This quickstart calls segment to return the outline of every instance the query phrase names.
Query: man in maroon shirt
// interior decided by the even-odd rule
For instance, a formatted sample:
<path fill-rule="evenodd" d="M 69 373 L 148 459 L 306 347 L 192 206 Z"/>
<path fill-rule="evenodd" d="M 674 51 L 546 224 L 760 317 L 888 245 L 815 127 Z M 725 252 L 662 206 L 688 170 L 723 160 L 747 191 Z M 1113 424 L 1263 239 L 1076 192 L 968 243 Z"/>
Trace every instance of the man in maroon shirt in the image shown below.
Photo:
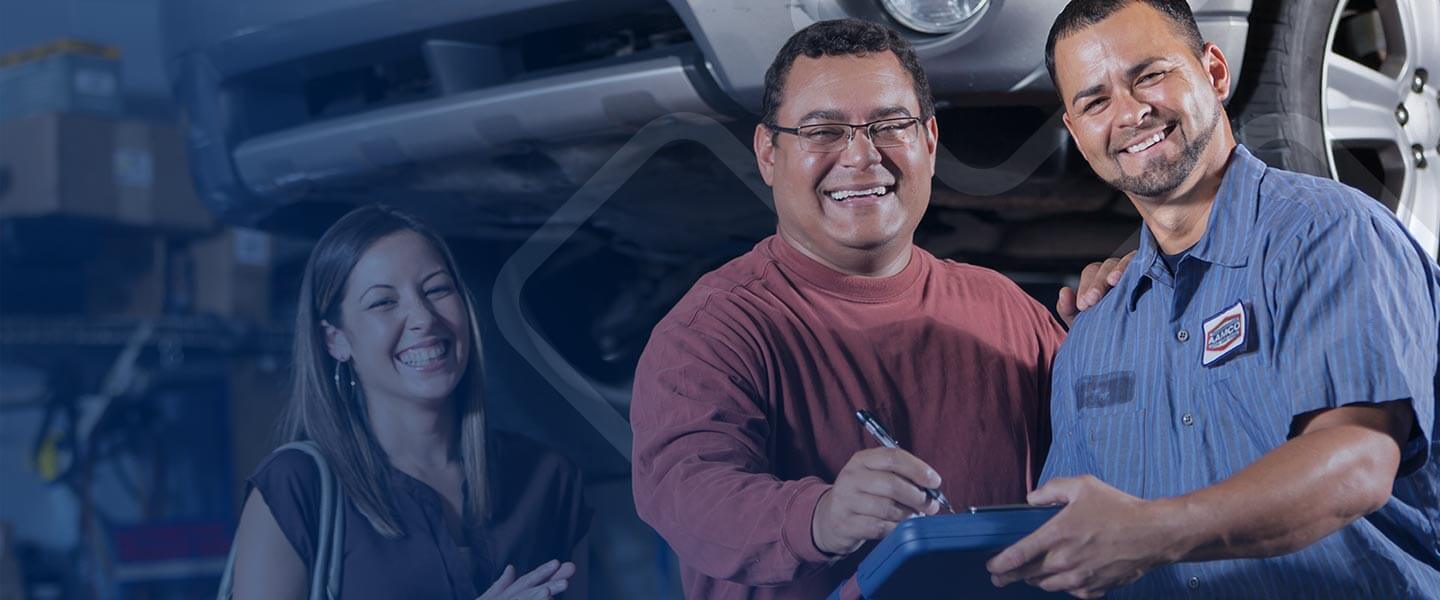
<path fill-rule="evenodd" d="M 637 369 L 631 414 L 634 437 L 634 492 L 639 515 L 663 535 L 680 557 L 688 598 L 822 598 L 852 574 L 863 555 L 907 516 L 938 512 L 920 487 L 939 487 L 956 506 L 1023 503 L 1041 469 L 1049 441 L 1048 384 L 1052 356 L 1065 334 L 1047 311 L 1001 274 L 937 258 L 913 244 L 913 233 L 929 202 L 938 136 L 928 83 L 909 44 L 888 28 L 859 20 L 818 22 L 792 36 L 767 72 L 763 123 L 755 130 L 754 145 L 762 175 L 774 191 L 778 233 L 700 280 L 656 327 Z M 870 409 L 907 451 L 878 448 L 853 415 L 857 409 Z"/>

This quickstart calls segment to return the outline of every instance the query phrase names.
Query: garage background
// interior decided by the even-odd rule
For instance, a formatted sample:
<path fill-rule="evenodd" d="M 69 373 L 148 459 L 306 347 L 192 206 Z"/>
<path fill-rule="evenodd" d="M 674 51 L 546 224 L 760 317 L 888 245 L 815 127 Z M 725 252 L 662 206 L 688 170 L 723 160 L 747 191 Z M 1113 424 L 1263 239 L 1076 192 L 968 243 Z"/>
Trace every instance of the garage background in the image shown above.
<path fill-rule="evenodd" d="M 653 324 L 695 279 L 772 233 L 774 220 L 748 150 L 750 120 L 698 124 L 690 142 L 657 145 L 593 207 L 573 182 L 586 182 L 628 139 L 586 140 L 559 154 L 543 147 L 475 161 L 463 156 L 335 189 L 255 218 L 219 218 L 197 195 L 187 158 L 187 124 L 172 96 L 166 71 L 165 8 L 161 0 L 0 0 L 0 599 L 212 598 L 240 509 L 241 481 L 276 444 L 273 424 L 285 397 L 289 344 L 301 269 L 314 240 L 334 219 L 358 203 L 384 201 L 428 217 L 446 233 L 479 299 L 495 426 L 546 442 L 582 466 L 596 516 L 591 533 L 591 598 L 680 598 L 674 554 L 634 514 L 624 442 L 629 375 Z M 1044 103 L 941 102 L 942 138 L 967 141 L 945 146 L 934 201 L 916 239 L 933 253 L 1002 270 L 1046 306 L 1085 264 L 1133 247 L 1139 220 L 1131 205 L 1092 176 Z M 1407 160 L 1365 146 L 1343 156 L 1350 181 L 1395 208 L 1384 160 Z M 1035 139 L 1047 151 L 1001 193 L 966 184 L 965 169 L 991 170 Z M 1283 142 L 1309 133 L 1262 121 L 1248 131 L 1273 160 L 1284 160 Z M 1240 103 L 1290 106 L 1254 72 Z M 498 210 L 479 211 L 479 188 L 500 183 L 519 201 Z M 1435 105 L 1434 84 L 1421 82 L 1415 96 Z M 688 203 L 674 202 L 675 182 L 683 180 Z M 1440 160 L 1439 139 L 1418 154 Z M 614 409 L 597 419 L 593 407 Z"/>

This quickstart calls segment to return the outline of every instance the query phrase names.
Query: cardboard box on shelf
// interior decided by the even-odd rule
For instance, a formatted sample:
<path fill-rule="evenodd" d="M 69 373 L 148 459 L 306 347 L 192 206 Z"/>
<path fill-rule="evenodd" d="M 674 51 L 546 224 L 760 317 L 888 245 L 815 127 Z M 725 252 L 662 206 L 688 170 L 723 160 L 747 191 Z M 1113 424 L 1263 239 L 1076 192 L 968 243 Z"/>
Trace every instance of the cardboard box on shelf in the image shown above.
<path fill-rule="evenodd" d="M 167 241 L 158 235 L 116 235 L 107 236 L 100 242 L 101 252 L 98 259 L 87 264 L 84 269 L 86 314 L 93 316 L 156 317 L 165 314 L 168 284 Z"/>
<path fill-rule="evenodd" d="M 35 277 L 36 285 L 0 285 L 0 306 L 12 313 L 37 314 L 83 314 L 93 317 L 156 317 L 164 315 L 207 315 L 262 323 L 269 321 L 271 292 L 270 235 L 249 229 L 224 230 L 205 238 L 178 237 L 155 231 L 126 228 L 103 229 L 89 240 L 85 261 L 42 264 L 12 263 L 22 268 L 15 275 Z"/>
<path fill-rule="evenodd" d="M 174 124 L 132 119 L 114 119 L 78 114 L 49 113 L 0 122 L 0 217 L 65 216 L 107 220 L 128 225 L 185 233 L 205 232 L 213 227 L 213 218 L 195 195 L 188 171 L 180 132 Z"/>
<path fill-rule="evenodd" d="M 0 219 L 0 313 L 10 315 L 43 316 L 51 315 L 128 316 L 159 316 L 168 300 L 165 286 L 167 242 L 163 234 L 143 229 L 110 227 L 98 222 L 52 219 Z"/>
<path fill-rule="evenodd" d="M 54 112 L 80 112 L 111 116 L 119 116 L 124 110 L 124 94 L 118 50 L 114 47 L 66 39 L 7 54 L 0 56 L 0 119 L 12 119 L 32 114 Z"/>
<path fill-rule="evenodd" d="M 103 219 L 113 218 L 115 201 L 109 174 L 112 155 L 110 120 L 96 116 L 47 114 L 0 122 L 0 217 L 59 215 Z"/>
<path fill-rule="evenodd" d="M 290 376 L 288 362 L 279 357 L 267 355 L 258 356 L 242 355 L 228 359 L 230 393 L 229 404 L 230 432 L 234 498 L 244 498 L 244 480 L 275 447 L 277 443 L 275 425 L 279 420 L 289 396 L 288 380 Z"/>
<path fill-rule="evenodd" d="M 116 192 L 118 221 L 132 225 L 182 231 L 202 231 L 210 229 L 214 223 L 212 216 L 195 195 L 187 164 L 182 135 L 177 125 L 137 120 L 120 120 L 114 124 L 111 179 Z"/>
<path fill-rule="evenodd" d="M 198 313 L 263 322 L 269 321 L 270 313 L 271 240 L 268 234 L 250 229 L 232 228 L 211 237 L 197 240 L 191 245 L 194 309 Z"/>

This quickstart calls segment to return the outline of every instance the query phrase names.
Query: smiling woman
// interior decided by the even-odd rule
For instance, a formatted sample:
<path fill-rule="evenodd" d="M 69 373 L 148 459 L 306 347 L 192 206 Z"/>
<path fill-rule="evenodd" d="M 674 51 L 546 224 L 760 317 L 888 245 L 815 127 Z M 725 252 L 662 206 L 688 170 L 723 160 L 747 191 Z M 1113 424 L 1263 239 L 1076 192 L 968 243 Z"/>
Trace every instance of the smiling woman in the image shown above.
<path fill-rule="evenodd" d="M 325 466 L 287 445 L 266 458 L 247 482 L 247 499 L 235 540 L 232 595 L 237 598 L 299 598 L 328 586 L 345 598 L 423 597 L 471 600 L 488 587 L 481 599 L 550 598 L 572 586 L 584 554 L 582 540 L 588 519 L 578 471 L 569 462 L 518 437 L 491 435 L 486 426 L 480 341 L 471 297 L 443 240 L 413 217 L 386 207 L 364 207 L 343 216 L 317 243 L 303 276 L 296 330 L 292 395 L 282 427 L 284 438 L 316 449 Z M 342 495 L 342 547 L 327 550 L 324 482 L 332 472 Z M 320 568 L 331 553 L 340 560 L 338 576 Z"/>

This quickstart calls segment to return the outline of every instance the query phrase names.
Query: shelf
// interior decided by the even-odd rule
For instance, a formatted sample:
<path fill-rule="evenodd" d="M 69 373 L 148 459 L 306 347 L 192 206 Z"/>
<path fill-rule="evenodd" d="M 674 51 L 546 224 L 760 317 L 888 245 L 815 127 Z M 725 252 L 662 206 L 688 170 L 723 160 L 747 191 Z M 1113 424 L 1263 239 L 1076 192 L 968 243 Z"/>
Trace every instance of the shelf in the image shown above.
<path fill-rule="evenodd" d="M 277 323 L 258 325 L 251 322 L 198 316 L 167 316 L 148 319 L 136 317 L 93 317 L 0 315 L 0 347 L 77 347 L 116 348 L 126 346 L 137 330 L 147 321 L 153 322 L 154 332 L 146 343 L 147 347 L 178 346 L 187 350 L 202 350 L 232 353 L 287 353 L 291 346 L 293 337 L 291 325 Z"/>

